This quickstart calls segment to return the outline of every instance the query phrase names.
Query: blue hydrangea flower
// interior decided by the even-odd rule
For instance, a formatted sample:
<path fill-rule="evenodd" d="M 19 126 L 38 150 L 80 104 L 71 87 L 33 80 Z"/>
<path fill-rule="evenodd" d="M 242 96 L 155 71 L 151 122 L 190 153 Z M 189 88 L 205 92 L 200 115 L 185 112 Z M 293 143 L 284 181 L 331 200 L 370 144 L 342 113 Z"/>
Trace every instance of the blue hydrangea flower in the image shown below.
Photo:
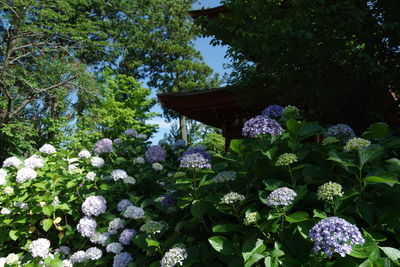
<path fill-rule="evenodd" d="M 283 206 L 287 206 L 292 204 L 296 196 L 297 196 L 296 192 L 291 189 L 287 187 L 283 187 L 275 190 L 271 192 L 267 199 L 267 203 L 266 204 L 271 207 Z"/>
<path fill-rule="evenodd" d="M 245 122 L 242 132 L 243 136 L 252 137 L 257 137 L 260 135 L 270 134 L 273 136 L 279 135 L 281 134 L 283 130 L 279 123 L 275 120 L 264 116 L 256 116 L 256 117 L 249 120 Z"/>
<path fill-rule="evenodd" d="M 353 245 L 359 244 L 363 244 L 365 241 L 361 234 L 359 230 L 356 226 L 351 224 L 345 220 L 337 217 L 328 217 L 330 218 L 323 219 L 310 229 L 309 234 L 310 237 L 315 243 L 313 248 L 315 252 L 322 251 L 326 256 L 331 257 L 334 252 L 338 253 L 343 257 L 351 253 Z"/>
<path fill-rule="evenodd" d="M 263 110 L 261 115 L 264 116 L 271 118 L 277 118 L 281 117 L 281 115 L 284 109 L 282 106 L 278 105 L 269 105 L 268 107 Z"/>
<path fill-rule="evenodd" d="M 175 200 L 171 197 L 170 196 L 166 196 L 162 199 L 161 204 L 164 208 L 165 207 L 171 206 L 175 204 Z"/>
<path fill-rule="evenodd" d="M 345 142 L 350 139 L 356 136 L 355 135 L 355 134 L 351 127 L 345 124 L 336 124 L 338 125 L 334 125 L 328 128 L 325 134 L 325 137 L 333 137 L 341 141 L 343 141 Z"/>
<path fill-rule="evenodd" d="M 197 147 L 191 147 L 184 152 L 181 157 L 178 158 L 178 160 L 180 160 L 184 157 L 191 154 L 195 154 L 195 153 L 199 154 L 205 159 L 209 161 L 211 161 L 211 157 L 209 153 L 206 151 L 204 147 L 200 146 L 195 146 Z"/>
<path fill-rule="evenodd" d="M 111 140 L 107 138 L 103 138 L 103 139 L 98 140 L 95 144 L 93 149 L 96 154 L 98 154 L 112 152 L 113 148 L 113 144 L 112 140 Z"/>
<path fill-rule="evenodd" d="M 166 152 L 162 147 L 157 145 L 153 145 L 152 147 L 151 145 L 145 153 L 145 157 L 147 161 L 147 162 L 152 163 L 157 162 L 161 162 L 165 161 L 166 156 Z"/>
<path fill-rule="evenodd" d="M 183 147 L 187 144 L 186 143 L 184 140 L 180 139 L 178 140 L 176 140 L 174 146 L 177 147 Z"/>
<path fill-rule="evenodd" d="M 197 168 L 201 169 L 206 168 L 211 168 L 211 166 L 208 159 L 204 158 L 202 154 L 198 153 L 190 153 L 192 154 L 183 155 L 180 160 L 180 167 L 185 168 Z"/>
<path fill-rule="evenodd" d="M 134 129 L 128 129 L 124 131 L 125 136 L 130 137 L 137 137 L 138 135 L 137 131 Z"/>

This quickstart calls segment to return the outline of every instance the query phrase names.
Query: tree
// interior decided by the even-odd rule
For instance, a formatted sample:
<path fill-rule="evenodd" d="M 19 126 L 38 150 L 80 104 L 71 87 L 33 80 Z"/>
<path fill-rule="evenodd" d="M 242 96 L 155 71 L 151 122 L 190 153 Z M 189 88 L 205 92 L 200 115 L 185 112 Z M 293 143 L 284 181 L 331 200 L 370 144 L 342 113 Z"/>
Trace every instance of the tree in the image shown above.
<path fill-rule="evenodd" d="M 206 26 L 207 34 L 216 36 L 214 43 L 230 44 L 230 48 L 228 54 L 231 58 L 234 71 L 231 77 L 231 83 L 239 83 L 248 89 L 240 91 L 251 102 L 267 99 L 272 102 L 303 105 L 310 118 L 321 119 L 324 123 L 347 122 L 359 126 L 366 125 L 371 116 L 368 112 L 372 110 L 387 114 L 393 112 L 394 105 L 386 105 L 384 101 L 390 102 L 389 90 L 399 94 L 400 82 L 400 25 L 396 16 L 400 11 L 399 1 L 380 1 L 292 0 L 288 1 L 226 0 L 224 3 L 230 11 L 214 19 L 199 20 Z"/>

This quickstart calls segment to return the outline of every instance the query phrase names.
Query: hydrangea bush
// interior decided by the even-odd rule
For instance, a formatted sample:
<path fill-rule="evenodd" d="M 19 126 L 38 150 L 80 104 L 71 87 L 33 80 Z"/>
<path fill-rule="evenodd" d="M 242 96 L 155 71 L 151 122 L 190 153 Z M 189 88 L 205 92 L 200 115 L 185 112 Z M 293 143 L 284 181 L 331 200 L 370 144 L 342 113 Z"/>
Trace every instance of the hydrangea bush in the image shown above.
<path fill-rule="evenodd" d="M 48 266 L 52 267 L 91 266 L 133 267 L 138 266 L 323 266 L 388 266 L 400 264 L 399 238 L 400 222 L 400 186 L 397 178 L 400 172 L 400 161 L 397 157 L 400 141 L 384 123 L 374 124 L 358 137 L 348 125 L 338 125 L 325 129 L 315 122 L 301 121 L 298 108 L 272 106 L 245 124 L 243 134 L 249 138 L 232 141 L 228 153 L 210 153 L 202 147 L 189 147 L 181 140 L 170 146 L 164 143 L 152 147 L 146 136 L 133 129 L 126 129 L 115 141 L 105 138 L 81 151 L 57 148 L 56 144 L 46 144 L 29 157 L 11 156 L 1 164 L 0 174 L 0 266 Z"/>

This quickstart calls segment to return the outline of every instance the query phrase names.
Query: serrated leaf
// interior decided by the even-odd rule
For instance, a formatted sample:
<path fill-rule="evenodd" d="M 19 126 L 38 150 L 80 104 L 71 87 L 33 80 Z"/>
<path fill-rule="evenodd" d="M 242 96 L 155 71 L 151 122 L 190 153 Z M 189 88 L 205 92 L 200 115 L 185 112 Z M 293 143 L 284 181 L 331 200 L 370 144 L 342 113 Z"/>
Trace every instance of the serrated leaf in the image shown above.
<path fill-rule="evenodd" d="M 400 265 L 399 258 L 400 260 L 400 250 L 390 247 L 379 247 L 392 261 L 398 265 Z"/>
<path fill-rule="evenodd" d="M 263 242 L 263 240 L 255 238 L 256 237 L 252 237 L 247 239 L 246 239 L 242 247 L 242 255 L 245 262 L 246 262 L 255 254 L 257 254 L 263 252 L 266 248 L 266 247 Z"/>
<path fill-rule="evenodd" d="M 215 236 L 208 239 L 208 240 L 212 247 L 218 252 L 225 255 L 233 255 L 235 254 L 232 243 L 230 240 L 224 237 L 220 236 Z"/>

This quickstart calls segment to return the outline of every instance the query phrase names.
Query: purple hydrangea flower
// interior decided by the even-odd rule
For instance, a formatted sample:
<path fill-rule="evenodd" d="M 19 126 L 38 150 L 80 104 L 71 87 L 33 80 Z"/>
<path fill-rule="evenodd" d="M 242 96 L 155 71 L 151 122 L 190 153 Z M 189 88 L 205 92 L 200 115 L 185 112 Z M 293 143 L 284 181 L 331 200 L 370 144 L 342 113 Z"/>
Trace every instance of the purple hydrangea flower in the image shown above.
<path fill-rule="evenodd" d="M 341 141 L 343 141 L 345 142 L 350 139 L 356 136 L 355 135 L 355 134 L 351 127 L 345 124 L 336 124 L 338 125 L 334 125 L 327 129 L 326 133 L 325 134 L 326 137 L 333 137 Z"/>
<path fill-rule="evenodd" d="M 211 157 L 209 153 L 206 151 L 204 147 L 200 146 L 195 146 L 197 147 L 191 147 L 186 150 L 182 155 L 182 156 L 177 159 L 180 160 L 184 157 L 191 154 L 195 154 L 195 153 L 199 154 L 208 161 L 211 161 Z"/>
<path fill-rule="evenodd" d="M 131 238 L 135 236 L 138 233 L 133 229 L 125 229 L 120 235 L 119 239 L 119 243 L 123 244 L 124 245 L 129 245 L 131 242 Z"/>
<path fill-rule="evenodd" d="M 264 116 L 271 118 L 279 118 L 281 115 L 284 109 L 285 108 L 279 105 L 269 105 L 268 107 L 263 110 L 261 115 Z"/>
<path fill-rule="evenodd" d="M 162 199 L 161 204 L 164 208 L 165 207 L 171 206 L 175 204 L 175 200 L 169 196 L 166 196 Z"/>
<path fill-rule="evenodd" d="M 343 257 L 351 253 L 353 245 L 358 244 L 363 244 L 365 241 L 361 234 L 359 230 L 356 226 L 351 224 L 345 220 L 337 217 L 328 217 L 330 218 L 323 219 L 310 229 L 309 234 L 310 238 L 315 242 L 314 248 L 313 248 L 315 252 L 321 251 L 330 258 L 334 252 L 338 253 Z"/>
<path fill-rule="evenodd" d="M 202 154 L 198 153 L 193 153 L 191 154 L 185 155 L 181 157 L 180 162 L 180 167 L 185 168 L 197 168 L 201 169 L 206 168 L 211 168 L 211 166 L 208 159 L 204 158 Z"/>
<path fill-rule="evenodd" d="M 293 203 L 294 200 L 297 195 L 296 192 L 291 189 L 287 187 L 283 187 L 275 190 L 271 192 L 267 199 L 267 203 L 266 204 L 271 207 L 283 206 L 287 206 Z"/>
<path fill-rule="evenodd" d="M 274 136 L 279 135 L 281 134 L 283 130 L 279 123 L 275 120 L 264 116 L 256 116 L 256 117 L 249 120 L 245 122 L 242 132 L 243 136 L 254 137 L 256 137 L 260 135 L 270 134 Z"/>
<path fill-rule="evenodd" d="M 122 252 L 124 253 L 120 253 L 115 256 L 113 262 L 113 267 L 126 267 L 133 259 L 131 255 L 127 252 Z"/>
<path fill-rule="evenodd" d="M 96 154 L 98 154 L 112 152 L 113 148 L 113 144 L 112 140 L 111 140 L 107 138 L 103 138 L 103 139 L 98 140 L 95 144 L 93 149 Z"/>
<path fill-rule="evenodd" d="M 147 161 L 147 162 L 152 163 L 157 162 L 161 162 L 165 161 L 166 156 L 166 152 L 162 147 L 157 145 L 153 145 L 152 147 L 151 145 L 145 153 L 145 157 Z"/>
<path fill-rule="evenodd" d="M 137 131 L 134 129 L 128 129 L 124 131 L 125 136 L 130 137 L 137 137 L 138 135 Z"/>

